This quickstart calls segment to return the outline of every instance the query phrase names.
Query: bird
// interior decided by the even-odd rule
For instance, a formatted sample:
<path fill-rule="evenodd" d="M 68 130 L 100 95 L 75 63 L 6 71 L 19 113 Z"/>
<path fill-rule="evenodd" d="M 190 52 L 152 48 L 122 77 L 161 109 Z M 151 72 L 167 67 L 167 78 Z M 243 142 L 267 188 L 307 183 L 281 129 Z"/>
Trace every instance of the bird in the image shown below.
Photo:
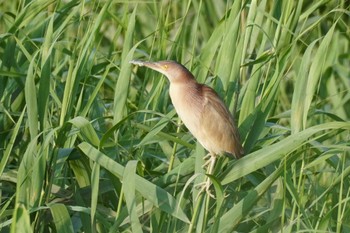
<path fill-rule="evenodd" d="M 168 60 L 152 62 L 152 61 L 131 60 L 130 63 L 139 66 L 144 66 L 160 73 L 167 77 L 170 83 L 169 88 L 169 94 L 173 105 L 179 117 L 190 132 L 207 151 L 210 158 L 206 164 L 209 163 L 208 174 L 212 174 L 217 156 L 227 153 L 238 159 L 244 155 L 244 150 L 241 143 L 239 133 L 233 116 L 215 90 L 208 86 L 197 82 L 193 74 L 184 66 L 176 61 Z"/>

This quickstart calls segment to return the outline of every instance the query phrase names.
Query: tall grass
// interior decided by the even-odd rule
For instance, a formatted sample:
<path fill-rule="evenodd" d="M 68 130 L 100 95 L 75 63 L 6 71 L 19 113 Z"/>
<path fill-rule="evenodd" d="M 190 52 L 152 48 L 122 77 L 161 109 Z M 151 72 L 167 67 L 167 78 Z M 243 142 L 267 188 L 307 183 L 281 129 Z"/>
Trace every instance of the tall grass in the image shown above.
<path fill-rule="evenodd" d="M 350 157 L 350 90 L 350 11 L 347 1 L 219 1 L 215 0 L 201 1 L 54 1 L 35 0 L 31 1 L 3 1 L 0 6 L 0 204 L 0 232 L 297 232 L 350 232 Z M 212 86 L 225 101 L 236 118 L 246 153 L 242 159 L 236 160 L 223 156 L 218 161 L 211 179 L 214 199 L 197 187 L 206 179 L 203 157 L 206 153 L 187 131 L 178 119 L 168 95 L 168 82 L 160 75 L 147 69 L 134 67 L 129 64 L 130 59 L 158 60 L 173 59 L 182 63 L 194 73 L 198 81 Z"/>

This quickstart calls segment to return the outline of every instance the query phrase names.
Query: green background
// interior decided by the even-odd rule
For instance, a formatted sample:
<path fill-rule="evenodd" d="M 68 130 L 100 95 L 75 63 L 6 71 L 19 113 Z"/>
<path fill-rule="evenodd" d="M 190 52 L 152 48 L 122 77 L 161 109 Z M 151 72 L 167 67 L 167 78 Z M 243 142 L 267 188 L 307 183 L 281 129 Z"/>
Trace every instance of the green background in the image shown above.
<path fill-rule="evenodd" d="M 350 232 L 350 145 L 349 140 L 350 120 L 350 22 L 349 1 L 281 1 L 220 1 L 216 0 L 170 1 L 81 1 L 13 0 L 0 3 L 0 232 L 302 232 Z M 229 107 L 237 122 L 246 153 L 244 158 L 237 160 L 224 156 L 220 157 L 210 178 L 213 184 L 211 191 L 216 198 L 200 192 L 200 185 L 207 177 L 203 168 L 205 151 L 192 137 L 178 119 L 169 99 L 167 80 L 156 72 L 128 64 L 131 59 L 152 60 L 178 60 L 194 73 L 198 81 L 214 88 Z"/>

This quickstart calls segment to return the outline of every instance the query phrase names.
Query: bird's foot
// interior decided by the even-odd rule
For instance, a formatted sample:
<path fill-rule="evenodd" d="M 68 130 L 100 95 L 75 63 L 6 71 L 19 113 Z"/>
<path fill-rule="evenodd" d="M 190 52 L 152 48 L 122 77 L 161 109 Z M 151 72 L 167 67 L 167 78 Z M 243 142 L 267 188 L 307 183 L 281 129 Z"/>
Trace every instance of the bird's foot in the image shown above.
<path fill-rule="evenodd" d="M 212 160 L 213 156 L 209 153 L 203 157 L 204 162 L 205 161 L 203 165 L 202 166 L 203 169 L 208 168 L 209 168 L 209 166 L 212 162 Z"/>
<path fill-rule="evenodd" d="M 208 174 L 211 175 L 213 174 L 213 170 L 216 159 L 216 157 L 212 155 L 214 154 L 208 153 L 204 158 L 205 162 L 202 166 L 202 168 L 206 168 Z M 207 177 L 205 181 L 196 185 L 198 187 L 200 187 L 200 191 L 197 197 L 197 199 L 199 195 L 205 191 L 211 198 L 216 199 L 214 194 L 211 193 L 210 188 L 210 187 L 212 183 L 209 177 Z"/>
<path fill-rule="evenodd" d="M 209 178 L 207 178 L 207 180 L 203 182 L 196 185 L 194 186 L 199 189 L 201 190 L 199 192 L 196 199 L 198 199 L 199 195 L 200 195 L 204 192 L 207 192 L 205 193 L 211 197 L 211 198 L 216 199 L 215 195 L 211 192 L 210 188 L 211 184 L 211 182 Z"/>

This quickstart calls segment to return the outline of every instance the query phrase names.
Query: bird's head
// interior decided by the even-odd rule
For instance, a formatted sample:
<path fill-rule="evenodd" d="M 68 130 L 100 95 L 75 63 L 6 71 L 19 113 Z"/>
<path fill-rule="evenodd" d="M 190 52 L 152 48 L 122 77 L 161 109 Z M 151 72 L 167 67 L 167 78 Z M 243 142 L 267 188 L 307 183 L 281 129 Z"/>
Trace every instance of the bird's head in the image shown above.
<path fill-rule="evenodd" d="M 142 61 L 133 60 L 129 62 L 131 63 L 140 66 L 145 66 L 161 73 L 167 77 L 171 83 L 185 81 L 189 79 L 193 79 L 193 75 L 182 65 L 179 62 L 167 60 L 163 61 L 152 62 Z"/>

